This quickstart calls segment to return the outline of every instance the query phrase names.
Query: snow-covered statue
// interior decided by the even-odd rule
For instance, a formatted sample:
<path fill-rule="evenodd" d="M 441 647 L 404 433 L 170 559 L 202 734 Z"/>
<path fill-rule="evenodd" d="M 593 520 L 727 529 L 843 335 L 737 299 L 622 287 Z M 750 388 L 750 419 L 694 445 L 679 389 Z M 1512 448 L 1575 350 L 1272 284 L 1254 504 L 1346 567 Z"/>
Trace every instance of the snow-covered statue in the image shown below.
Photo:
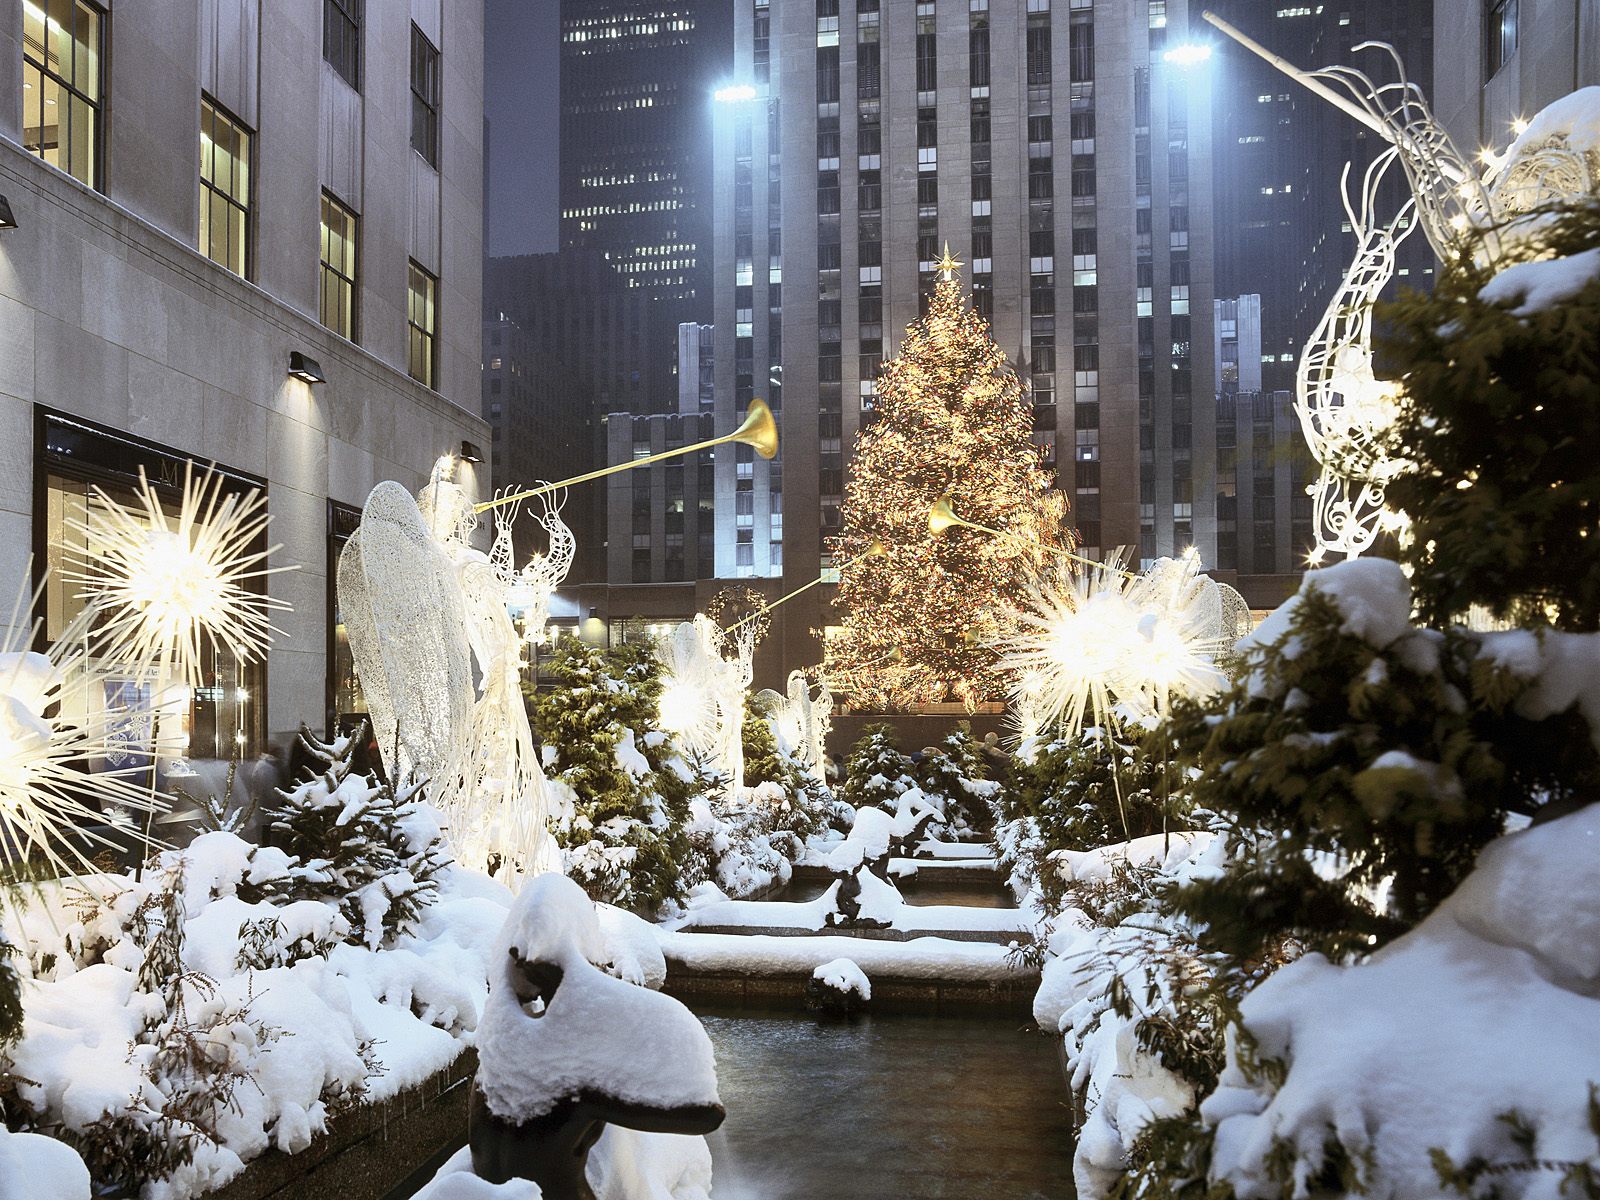
<path fill-rule="evenodd" d="M 911 843 L 920 838 L 930 821 L 938 816 L 937 810 L 926 802 L 903 804 L 893 816 L 879 807 L 857 808 L 855 820 L 847 837 L 829 852 L 825 865 L 838 881 L 824 922 L 831 927 L 883 928 L 889 926 L 905 901 L 889 877 L 889 858 L 904 854 Z"/>
<path fill-rule="evenodd" d="M 711 1042 L 697 1019 L 678 1000 L 621 980 L 601 969 L 609 957 L 593 904 L 576 883 L 553 872 L 529 881 L 514 902 L 498 938 L 488 998 L 475 1035 L 480 1063 L 471 1096 L 469 1143 L 474 1174 L 495 1185 L 516 1177 L 536 1182 L 545 1200 L 593 1200 L 584 1176 L 588 1155 L 607 1123 L 650 1132 L 702 1135 L 719 1128 L 726 1114 L 719 1099 Z"/>
<path fill-rule="evenodd" d="M 337 569 L 338 595 L 356 671 L 362 685 L 376 741 L 394 780 L 413 775 L 434 781 L 436 788 L 454 776 L 471 720 L 474 696 L 465 600 L 450 553 L 433 534 L 416 501 L 402 484 L 385 480 L 370 492 L 359 526 L 342 551 Z"/>

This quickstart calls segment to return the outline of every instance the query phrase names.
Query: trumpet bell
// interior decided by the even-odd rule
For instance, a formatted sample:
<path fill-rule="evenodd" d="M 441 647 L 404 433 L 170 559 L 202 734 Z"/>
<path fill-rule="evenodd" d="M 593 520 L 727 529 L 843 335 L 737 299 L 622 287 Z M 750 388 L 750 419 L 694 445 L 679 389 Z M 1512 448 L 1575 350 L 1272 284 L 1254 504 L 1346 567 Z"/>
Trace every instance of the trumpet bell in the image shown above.
<path fill-rule="evenodd" d="M 931 535 L 938 537 L 950 528 L 965 524 L 954 512 L 949 495 L 939 497 L 930 510 L 928 520 L 928 527 Z"/>
<path fill-rule="evenodd" d="M 729 436 L 729 440 L 749 445 L 764 459 L 770 460 L 775 457 L 778 449 L 778 427 L 769 406 L 762 400 L 757 398 L 751 401 L 744 422 Z"/>

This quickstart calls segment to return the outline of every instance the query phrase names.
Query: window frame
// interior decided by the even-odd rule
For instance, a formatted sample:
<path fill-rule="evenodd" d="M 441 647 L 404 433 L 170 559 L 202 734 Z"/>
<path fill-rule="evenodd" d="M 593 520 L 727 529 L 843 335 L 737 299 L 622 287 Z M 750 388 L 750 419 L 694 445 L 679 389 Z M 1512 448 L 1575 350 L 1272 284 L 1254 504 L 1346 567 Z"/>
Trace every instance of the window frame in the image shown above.
<path fill-rule="evenodd" d="M 198 218 L 202 229 L 207 209 L 208 193 L 214 192 L 221 196 L 224 203 L 243 214 L 244 237 L 242 270 L 236 273 L 239 278 L 253 281 L 255 269 L 255 210 L 257 175 L 255 159 L 257 151 L 257 133 L 208 93 L 201 91 L 201 127 L 203 140 L 205 129 L 205 111 L 208 105 L 213 112 L 241 132 L 246 140 L 245 169 L 247 174 L 246 197 L 242 204 L 227 192 L 217 187 L 205 178 L 206 164 L 202 160 L 198 174 L 200 187 L 201 211 Z M 211 261 L 234 273 L 231 266 L 213 256 L 207 246 L 202 244 L 197 232 L 196 246 Z"/>
<path fill-rule="evenodd" d="M 355 90 L 360 93 L 364 62 L 363 48 L 364 0 L 323 0 L 323 18 L 322 49 L 323 59 L 334 69 L 335 73 Z M 335 26 L 336 21 L 343 35 L 340 46 L 343 51 L 353 40 L 353 54 L 334 57 L 329 33 Z"/>
<path fill-rule="evenodd" d="M 93 100 L 48 66 L 48 45 L 45 51 L 45 62 L 41 63 L 30 55 L 26 38 L 18 31 L 22 49 L 23 82 L 26 86 L 29 70 L 38 71 L 41 83 L 46 76 L 66 95 L 82 101 L 96 116 L 94 132 L 90 148 L 90 179 L 83 179 L 68 166 L 55 168 L 103 195 L 106 191 L 105 128 L 109 113 L 108 25 L 110 20 L 110 10 L 90 0 L 72 0 L 74 14 L 80 7 L 93 13 L 97 19 L 97 37 L 94 49 L 98 100 Z M 47 163 L 43 141 L 43 90 L 41 86 L 40 105 L 40 143 L 37 149 L 30 149 L 24 139 L 27 122 L 26 104 L 20 116 L 18 138 L 25 152 Z"/>
<path fill-rule="evenodd" d="M 412 102 L 411 147 L 416 153 L 435 170 L 439 170 L 441 153 L 440 120 L 442 97 L 441 52 L 416 23 L 411 23 L 410 85 Z M 419 115 L 426 129 L 427 149 L 419 146 Z M 431 97 L 419 88 L 419 65 L 423 67 L 422 87 L 426 89 L 431 82 Z"/>
<path fill-rule="evenodd" d="M 1515 58 L 1520 45 L 1520 0 L 1485 0 L 1483 12 L 1484 34 L 1485 80 L 1492 79 Z M 1509 27 L 1512 42 L 1507 53 L 1506 32 Z"/>
<path fill-rule="evenodd" d="M 361 256 L 360 214 L 341 202 L 334 193 L 325 188 L 320 191 L 319 224 L 318 320 L 324 327 L 354 344 L 359 344 L 360 326 L 360 298 Z M 348 277 L 326 259 L 326 239 L 322 232 L 329 227 L 324 218 L 327 204 L 350 218 L 352 253 L 352 272 Z M 325 276 L 330 272 L 350 288 L 349 323 L 350 327 L 348 331 L 328 323 L 324 309 L 324 301 L 326 293 Z"/>
<path fill-rule="evenodd" d="M 439 279 L 413 259 L 408 259 L 407 304 L 407 370 L 410 378 L 434 390 L 438 389 L 439 367 L 438 357 L 439 341 Z M 432 328 L 417 324 L 413 319 L 413 300 L 416 294 L 413 284 L 418 275 L 429 285 Z M 415 355 L 418 339 L 427 347 L 427 378 L 415 372 Z"/>

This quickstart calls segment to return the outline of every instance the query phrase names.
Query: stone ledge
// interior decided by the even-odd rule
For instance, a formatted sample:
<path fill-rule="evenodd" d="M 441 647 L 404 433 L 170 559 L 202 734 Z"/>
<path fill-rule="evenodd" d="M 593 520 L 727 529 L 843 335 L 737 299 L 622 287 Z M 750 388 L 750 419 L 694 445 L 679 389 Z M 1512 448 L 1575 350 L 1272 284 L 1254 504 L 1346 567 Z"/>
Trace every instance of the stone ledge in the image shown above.
<path fill-rule="evenodd" d="M 1038 984 L 1037 976 L 1027 975 L 1012 981 L 948 981 L 871 976 L 872 997 L 867 1006 L 869 1012 L 943 1016 L 1008 1015 L 1031 1018 L 1033 1000 Z M 803 1009 L 810 972 L 775 975 L 746 975 L 718 972 L 699 972 L 672 962 L 663 991 L 693 1006 L 695 1000 L 757 1010 Z"/>
<path fill-rule="evenodd" d="M 431 1158 L 464 1141 L 472 1080 L 477 1064 L 476 1052 L 468 1047 L 450 1065 L 419 1084 L 385 1100 L 356 1107 L 329 1120 L 327 1131 L 315 1138 L 306 1150 L 292 1155 L 274 1149 L 248 1163 L 243 1173 L 221 1188 L 206 1194 L 205 1200 L 303 1200 L 314 1197 L 337 1197 L 341 1200 L 382 1200 Z"/>

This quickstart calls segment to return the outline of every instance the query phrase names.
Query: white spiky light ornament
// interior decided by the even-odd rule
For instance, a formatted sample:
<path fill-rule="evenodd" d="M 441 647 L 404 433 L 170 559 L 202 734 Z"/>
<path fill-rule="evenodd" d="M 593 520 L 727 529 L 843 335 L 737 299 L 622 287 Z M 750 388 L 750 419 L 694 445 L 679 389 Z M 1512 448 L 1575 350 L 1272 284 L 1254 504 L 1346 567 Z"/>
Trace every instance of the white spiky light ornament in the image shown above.
<path fill-rule="evenodd" d="M 133 504 L 125 506 L 95 486 L 84 518 L 68 521 L 83 540 L 75 552 L 80 564 L 68 577 L 83 585 L 82 596 L 94 614 L 87 651 L 95 660 L 154 683 L 147 816 L 143 840 L 151 847 L 162 707 L 169 687 L 201 685 L 205 650 L 246 663 L 263 660 L 275 631 L 269 614 L 291 606 L 257 589 L 259 579 L 296 567 L 266 565 L 279 545 L 263 545 L 270 518 L 261 491 L 224 491 L 223 478 L 213 466 L 196 479 L 193 462 L 187 462 L 177 512 L 171 516 L 141 468 Z"/>
<path fill-rule="evenodd" d="M 1116 562 L 1089 564 L 1065 557 L 1031 584 L 1025 608 L 1018 612 L 1016 629 L 1002 644 L 1003 666 L 1013 674 L 1013 700 L 1039 732 L 1051 726 L 1068 737 L 1079 735 L 1087 723 L 1107 728 L 1166 713 L 1176 696 L 1199 697 L 1218 691 L 1225 679 L 1217 663 L 1238 635 L 1236 605 L 1230 603 L 1219 585 L 1201 572 L 1198 554 L 1191 552 L 1176 559 L 1159 559 L 1143 574 L 1133 575 Z"/>
<path fill-rule="evenodd" d="M 95 693 L 103 675 L 86 654 L 85 634 L 96 613 L 90 607 L 81 612 L 45 654 L 29 650 L 39 628 L 34 619 L 40 592 L 28 602 L 25 590 L 19 593 L 4 640 L 0 642 L 0 880 L 11 882 L 24 873 L 29 862 L 43 862 L 56 876 L 96 871 L 85 849 L 96 844 L 115 848 L 87 828 L 135 811 L 160 809 L 160 800 L 140 784 L 143 768 L 102 770 L 104 762 L 129 748 L 121 739 L 112 737 L 104 722 L 92 725 L 82 711 L 84 698 Z"/>
<path fill-rule="evenodd" d="M 255 580 L 295 567 L 266 565 L 270 555 L 282 547 L 263 545 L 270 519 L 261 491 L 223 492 L 223 477 L 211 468 L 198 478 L 188 462 L 177 513 L 171 516 L 142 470 L 132 505 L 122 505 L 96 486 L 84 518 L 68 522 L 84 539 L 80 565 L 68 577 L 84 585 L 83 598 L 93 603 L 102 614 L 95 627 L 96 653 L 142 676 L 155 671 L 159 686 L 177 683 L 199 686 L 207 647 L 246 663 L 263 659 L 275 630 L 270 614 L 291 606 L 256 589 Z"/>

